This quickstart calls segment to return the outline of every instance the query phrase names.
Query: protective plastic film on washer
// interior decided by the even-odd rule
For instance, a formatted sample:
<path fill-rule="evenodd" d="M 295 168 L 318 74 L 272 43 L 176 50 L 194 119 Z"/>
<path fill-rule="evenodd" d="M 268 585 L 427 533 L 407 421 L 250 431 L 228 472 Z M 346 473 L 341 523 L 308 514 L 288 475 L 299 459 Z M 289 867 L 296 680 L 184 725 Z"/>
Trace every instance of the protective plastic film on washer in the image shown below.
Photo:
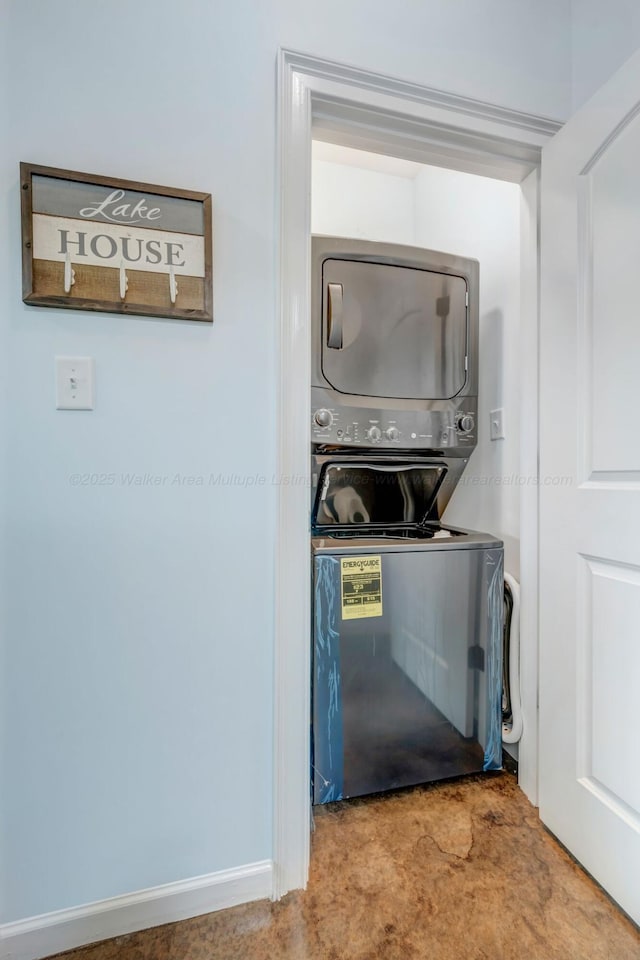
<path fill-rule="evenodd" d="M 502 630 L 504 611 L 504 563 L 502 550 L 490 550 L 485 554 L 485 563 L 487 568 L 488 590 L 487 621 L 487 685 L 489 694 L 487 698 L 487 732 L 484 763 L 483 767 L 485 771 L 502 769 Z"/>
<path fill-rule="evenodd" d="M 315 587 L 314 591 L 313 722 L 314 738 L 312 754 L 312 781 L 314 785 L 314 803 L 324 803 L 343 799 L 343 728 L 340 661 L 340 638 L 336 623 L 340 610 L 340 567 L 338 558 L 328 556 L 316 557 L 314 565 Z"/>
<path fill-rule="evenodd" d="M 335 537 L 336 553 L 327 552 L 327 538 L 323 538 L 314 558 L 313 685 L 313 797 L 316 804 L 501 768 L 502 604 L 503 557 L 501 546 L 459 550 L 454 539 L 450 548 L 424 546 L 414 549 L 380 550 L 380 546 L 349 551 L 343 538 Z"/>

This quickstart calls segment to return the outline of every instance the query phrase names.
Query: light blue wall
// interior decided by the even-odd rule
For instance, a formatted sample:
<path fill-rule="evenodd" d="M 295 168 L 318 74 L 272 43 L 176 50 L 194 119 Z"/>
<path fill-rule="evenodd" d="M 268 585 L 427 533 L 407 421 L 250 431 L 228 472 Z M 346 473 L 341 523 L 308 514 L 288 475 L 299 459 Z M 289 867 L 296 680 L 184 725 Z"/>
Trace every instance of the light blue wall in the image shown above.
<path fill-rule="evenodd" d="M 321 5 L 310 0 L 109 0 L 4 0 L 11 111 L 0 172 L 0 236 L 1 346 L 8 368 L 6 588 L 4 707 L 8 731 L 4 786 L 5 922 L 270 857 L 274 584 L 275 350 L 275 64 L 278 45 L 290 46 L 528 111 L 563 118 L 569 113 L 568 2 L 511 0 L 327 0 Z M 21 301 L 18 161 L 22 160 L 213 192 L 214 199 L 215 323 L 213 327 L 24 306 Z M 96 364 L 96 409 L 91 413 L 54 411 L 53 360 L 55 354 L 92 355 Z M 265 476 L 264 486 L 132 487 L 121 481 L 122 474 L 203 475 Z M 72 486 L 74 474 L 115 474 L 112 486 Z"/>
<path fill-rule="evenodd" d="M 586 102 L 640 46 L 640 3 L 636 0 L 572 0 L 572 112 Z"/>
<path fill-rule="evenodd" d="M 8 314 L 11 297 L 8 289 L 5 274 L 0 291 L 0 904 L 6 902 L 6 889 L 8 881 L 6 867 L 5 840 L 7 827 L 4 805 L 7 791 L 6 732 L 7 712 L 1 707 L 6 702 L 8 683 L 6 657 L 7 653 L 6 606 L 6 550 L 2 547 L 6 543 L 7 493 L 6 449 L 8 402 L 7 377 L 8 366 L 7 345 L 7 325 L 2 321 Z M 10 242 L 8 225 L 11 206 L 15 199 L 9 185 L 12 173 L 9 146 L 4 135 L 8 129 L 9 84 L 7 66 L 8 40 L 5 32 L 0 30 L 0 265 L 7 263 Z M 0 0 L 0 16 L 7 17 L 7 0 Z"/>

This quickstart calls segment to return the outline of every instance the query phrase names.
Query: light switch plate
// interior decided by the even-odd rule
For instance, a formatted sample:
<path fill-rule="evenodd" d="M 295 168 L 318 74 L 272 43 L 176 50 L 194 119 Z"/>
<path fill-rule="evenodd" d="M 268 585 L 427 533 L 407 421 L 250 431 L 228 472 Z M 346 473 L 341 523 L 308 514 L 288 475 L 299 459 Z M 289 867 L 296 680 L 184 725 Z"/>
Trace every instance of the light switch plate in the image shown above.
<path fill-rule="evenodd" d="M 503 408 L 501 408 L 490 411 L 490 439 L 492 440 L 504 439 L 505 435 L 504 430 L 504 412 Z"/>
<path fill-rule="evenodd" d="M 60 410 L 92 410 L 94 406 L 94 362 L 92 357 L 55 357 L 56 371 L 56 408 Z"/>

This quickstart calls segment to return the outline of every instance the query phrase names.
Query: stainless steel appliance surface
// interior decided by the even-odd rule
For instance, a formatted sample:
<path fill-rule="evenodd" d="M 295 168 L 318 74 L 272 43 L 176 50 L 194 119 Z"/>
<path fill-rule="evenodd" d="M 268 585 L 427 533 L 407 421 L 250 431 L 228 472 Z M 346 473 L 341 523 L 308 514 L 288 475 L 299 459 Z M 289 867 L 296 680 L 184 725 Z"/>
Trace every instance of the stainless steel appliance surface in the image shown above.
<path fill-rule="evenodd" d="M 475 447 L 478 379 L 478 262 L 416 248 L 326 237 L 312 238 L 312 369 L 311 494 L 313 585 L 313 799 L 321 803 L 501 766 L 501 675 L 503 595 L 503 548 L 496 537 L 442 525 L 442 515 Z"/>
<path fill-rule="evenodd" d="M 503 551 L 501 541 L 491 535 L 445 526 L 436 519 L 438 495 L 448 472 L 445 460 L 352 457 L 317 462 L 317 489 L 312 513 L 313 609 L 313 799 L 316 804 L 501 767 L 501 679 L 503 591 Z"/>
<path fill-rule="evenodd" d="M 351 523 L 355 517 L 367 526 L 368 535 L 373 535 L 375 529 L 390 523 L 413 526 L 423 521 L 440 519 L 468 463 L 466 458 L 451 456 L 421 456 L 410 453 L 399 456 L 375 449 L 352 451 L 334 448 L 313 452 L 311 460 L 311 506 L 314 527 L 337 522 L 344 516 L 344 522 Z M 349 497 L 349 490 L 354 490 L 356 497 Z M 363 509 L 358 509 L 358 499 Z"/>
<path fill-rule="evenodd" d="M 330 237 L 312 237 L 312 340 L 311 439 L 316 446 L 421 451 L 445 450 L 449 456 L 468 457 L 476 445 L 478 358 L 478 264 L 475 260 L 412 247 Z"/>
<path fill-rule="evenodd" d="M 501 647 L 503 560 L 502 543 L 491 536 L 436 526 L 430 531 L 408 532 L 372 537 L 340 534 L 312 538 L 314 584 L 312 774 L 314 803 L 323 803 L 501 767 Z"/>

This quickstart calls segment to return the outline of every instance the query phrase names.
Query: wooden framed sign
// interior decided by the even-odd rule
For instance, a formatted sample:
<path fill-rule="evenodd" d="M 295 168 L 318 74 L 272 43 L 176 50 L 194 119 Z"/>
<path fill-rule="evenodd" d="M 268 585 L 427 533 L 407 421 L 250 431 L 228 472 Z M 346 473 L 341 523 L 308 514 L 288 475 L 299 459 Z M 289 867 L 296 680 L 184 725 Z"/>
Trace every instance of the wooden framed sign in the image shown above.
<path fill-rule="evenodd" d="M 212 228 L 211 195 L 23 163 L 21 164 L 23 300 L 29 304 L 212 322 Z"/>

